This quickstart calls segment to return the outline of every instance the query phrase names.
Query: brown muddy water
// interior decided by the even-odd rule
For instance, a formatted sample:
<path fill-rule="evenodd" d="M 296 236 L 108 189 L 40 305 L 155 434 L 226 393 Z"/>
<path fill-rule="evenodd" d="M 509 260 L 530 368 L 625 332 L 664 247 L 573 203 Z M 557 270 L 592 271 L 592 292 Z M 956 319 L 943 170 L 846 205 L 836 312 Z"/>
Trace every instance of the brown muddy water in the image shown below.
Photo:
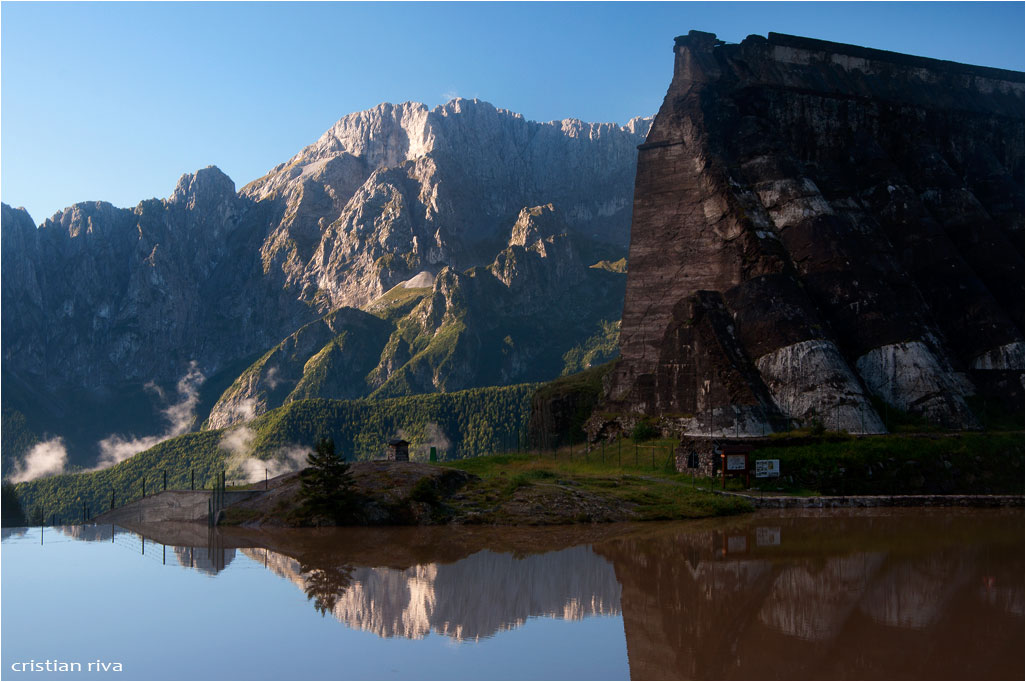
<path fill-rule="evenodd" d="M 534 529 L 484 528 L 245 530 L 208 530 L 205 526 L 171 525 L 127 529 L 99 526 L 6 530 L 2 546 L 3 678 L 8 679 L 900 679 L 1016 679 L 1024 677 L 1024 518 L 1022 510 L 877 510 L 765 512 L 727 519 L 657 524 L 616 524 Z M 80 663 L 82 672 L 22 672 L 28 662 Z M 124 673 L 90 673 L 87 662 L 120 662 Z"/>

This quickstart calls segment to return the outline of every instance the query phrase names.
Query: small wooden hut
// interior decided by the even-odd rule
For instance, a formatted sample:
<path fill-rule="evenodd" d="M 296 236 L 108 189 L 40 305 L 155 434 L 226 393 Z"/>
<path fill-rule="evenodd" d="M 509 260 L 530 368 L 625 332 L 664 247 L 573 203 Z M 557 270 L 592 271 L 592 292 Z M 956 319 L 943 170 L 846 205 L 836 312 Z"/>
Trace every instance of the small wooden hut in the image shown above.
<path fill-rule="evenodd" d="M 388 446 L 387 461 L 409 461 L 409 442 L 400 438 L 395 438 L 388 441 Z"/>

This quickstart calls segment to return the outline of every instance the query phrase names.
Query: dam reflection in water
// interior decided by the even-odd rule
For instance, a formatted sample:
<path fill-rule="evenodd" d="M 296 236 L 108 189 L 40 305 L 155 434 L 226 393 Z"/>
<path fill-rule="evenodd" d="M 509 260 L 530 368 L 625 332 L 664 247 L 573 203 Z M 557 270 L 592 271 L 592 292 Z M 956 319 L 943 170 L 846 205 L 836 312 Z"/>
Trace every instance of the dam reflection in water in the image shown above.
<path fill-rule="evenodd" d="M 139 536 L 104 527 L 73 527 L 63 531 L 84 540 L 152 544 L 146 552 L 164 551 L 163 559 L 231 581 L 232 565 L 240 556 L 295 584 L 317 611 L 347 626 L 388 638 L 421 639 L 432 633 L 460 641 L 499 637 L 538 616 L 574 621 L 598 615 L 621 616 L 632 679 L 1017 678 L 1023 674 L 1023 517 L 1021 511 L 892 511 L 755 515 L 740 519 L 668 524 L 547 529 L 322 529 L 265 531 L 212 531 L 199 527 L 144 528 Z"/>

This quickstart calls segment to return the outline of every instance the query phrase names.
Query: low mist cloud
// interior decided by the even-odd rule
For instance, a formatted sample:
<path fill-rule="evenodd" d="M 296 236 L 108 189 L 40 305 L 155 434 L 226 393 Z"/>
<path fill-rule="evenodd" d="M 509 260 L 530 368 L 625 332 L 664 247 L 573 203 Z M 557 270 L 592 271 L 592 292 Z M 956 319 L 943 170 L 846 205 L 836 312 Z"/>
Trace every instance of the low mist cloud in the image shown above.
<path fill-rule="evenodd" d="M 403 429 L 399 430 L 400 436 L 411 442 L 411 458 L 425 461 L 429 459 L 431 447 L 435 447 L 439 458 L 452 447 L 451 442 L 437 423 L 429 422 L 424 426 L 422 435 L 419 439 L 410 437 Z"/>
<path fill-rule="evenodd" d="M 185 375 L 177 383 L 178 401 L 165 408 L 162 413 L 167 423 L 167 429 L 161 434 L 139 437 L 128 437 L 118 434 L 113 434 L 98 442 L 101 454 L 97 464 L 92 470 L 106 469 L 165 440 L 189 432 L 195 420 L 195 410 L 199 400 L 199 390 L 205 380 L 205 376 L 198 368 L 197 362 L 192 361 Z M 155 392 L 159 397 L 164 398 L 164 392 L 152 382 L 145 387 Z"/>
<path fill-rule="evenodd" d="M 26 454 L 23 460 L 15 462 L 13 472 L 9 475 L 8 480 L 13 483 L 19 483 L 62 473 L 67 465 L 67 452 L 63 440 L 59 437 L 35 444 Z"/>
<path fill-rule="evenodd" d="M 269 459 L 262 459 L 252 456 L 252 447 L 255 435 L 247 426 L 235 428 L 223 437 L 218 446 L 232 453 L 225 467 L 233 480 L 241 479 L 248 483 L 255 483 L 267 477 L 272 478 L 283 474 L 301 470 L 307 466 L 307 458 L 311 451 L 308 447 L 293 445 L 280 448 Z"/>
<path fill-rule="evenodd" d="M 268 387 L 272 390 L 274 390 L 284 381 L 279 376 L 279 368 L 276 366 L 272 366 L 267 370 L 263 380 Z"/>
<path fill-rule="evenodd" d="M 228 406 L 227 410 L 232 415 L 233 421 L 237 421 L 248 422 L 255 418 L 258 414 L 258 404 L 255 398 L 247 398 L 235 404 Z"/>

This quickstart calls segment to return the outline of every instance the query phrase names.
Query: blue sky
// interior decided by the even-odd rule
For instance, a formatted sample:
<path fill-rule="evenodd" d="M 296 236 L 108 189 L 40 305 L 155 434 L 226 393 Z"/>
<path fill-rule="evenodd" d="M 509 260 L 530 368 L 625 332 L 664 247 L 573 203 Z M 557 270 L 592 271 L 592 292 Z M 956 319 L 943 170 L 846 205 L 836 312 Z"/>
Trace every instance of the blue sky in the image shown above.
<path fill-rule="evenodd" d="M 215 163 L 241 186 L 308 145 L 342 115 L 388 101 L 420 101 L 434 107 L 452 96 L 477 97 L 539 121 L 563 118 L 619 122 L 656 112 L 671 78 L 673 37 L 694 29 L 709 31 L 733 43 L 752 33 L 782 32 L 976 64 L 1023 70 L 1025 3 L 815 3 L 343 3 L 1 3 L 0 8 L 0 190 L 4 202 L 27 208 L 37 223 L 74 202 L 101 199 L 132 207 L 141 199 L 168 196 L 180 175 Z"/>

